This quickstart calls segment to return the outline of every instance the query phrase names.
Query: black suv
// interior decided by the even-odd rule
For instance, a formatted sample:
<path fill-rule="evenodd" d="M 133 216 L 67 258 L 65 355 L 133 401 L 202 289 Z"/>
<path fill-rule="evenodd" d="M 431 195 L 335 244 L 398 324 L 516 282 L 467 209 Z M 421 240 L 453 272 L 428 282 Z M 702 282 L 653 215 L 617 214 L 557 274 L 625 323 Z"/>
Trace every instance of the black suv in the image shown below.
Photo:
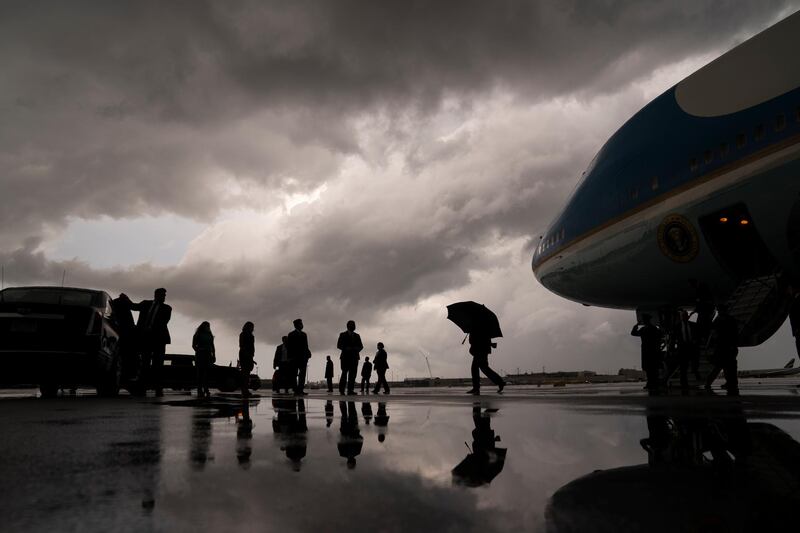
<path fill-rule="evenodd" d="M 111 396 L 119 393 L 121 366 L 118 351 L 119 334 L 112 320 L 111 298 L 105 291 L 62 287 L 13 287 L 0 291 L 0 384 L 38 384 L 43 396 L 54 396 L 60 386 L 94 385 L 100 395 Z"/>

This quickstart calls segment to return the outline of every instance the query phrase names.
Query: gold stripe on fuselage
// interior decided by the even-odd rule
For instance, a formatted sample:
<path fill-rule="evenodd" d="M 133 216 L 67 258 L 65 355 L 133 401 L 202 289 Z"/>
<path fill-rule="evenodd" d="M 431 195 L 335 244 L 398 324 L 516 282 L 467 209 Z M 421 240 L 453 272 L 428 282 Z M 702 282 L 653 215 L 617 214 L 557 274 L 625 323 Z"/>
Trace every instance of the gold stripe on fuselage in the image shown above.
<path fill-rule="evenodd" d="M 533 268 L 535 274 L 542 266 L 556 255 L 564 252 L 594 235 L 672 197 L 683 193 L 721 177 L 739 168 L 757 161 L 774 153 L 800 143 L 800 134 L 794 136 L 764 148 L 707 174 L 699 176 L 693 180 L 666 192 L 639 205 L 615 217 L 571 240 L 546 255 L 542 256 Z"/>

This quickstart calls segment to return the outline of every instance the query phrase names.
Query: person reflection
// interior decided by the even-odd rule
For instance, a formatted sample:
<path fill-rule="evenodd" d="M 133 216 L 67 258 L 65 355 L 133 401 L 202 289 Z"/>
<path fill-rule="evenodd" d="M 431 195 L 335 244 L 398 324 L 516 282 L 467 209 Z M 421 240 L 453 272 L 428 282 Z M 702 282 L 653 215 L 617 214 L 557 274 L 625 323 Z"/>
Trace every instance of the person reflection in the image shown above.
<path fill-rule="evenodd" d="M 236 455 L 239 466 L 243 469 L 249 469 L 251 464 L 252 446 L 251 442 L 252 438 L 253 423 L 249 411 L 250 406 L 248 401 L 242 401 L 241 410 L 236 417 L 237 438 L 236 445 Z"/>
<path fill-rule="evenodd" d="M 347 459 L 347 467 L 352 470 L 356 465 L 356 457 L 361 453 L 363 445 L 363 438 L 360 432 L 355 402 L 351 401 L 348 402 L 340 401 L 339 406 L 341 419 L 340 432 L 340 438 L 337 446 L 340 456 Z"/>
<path fill-rule="evenodd" d="M 800 468 L 800 443 L 774 424 L 763 422 L 747 422 L 740 401 L 729 401 L 699 410 L 695 407 L 686 411 L 662 405 L 650 408 L 646 414 L 647 436 L 639 441 L 647 456 L 647 463 L 597 470 L 572 481 L 555 492 L 545 512 L 547 531 L 781 531 L 796 520 L 796 510 L 800 504 Z"/>
<path fill-rule="evenodd" d="M 210 415 L 199 410 L 195 410 L 192 415 L 191 441 L 190 448 L 190 459 L 193 469 L 202 471 L 209 460 L 213 460 L 209 452 L 211 444 L 212 430 L 212 424 Z"/>
<path fill-rule="evenodd" d="M 330 427 L 334 419 L 334 409 L 332 400 L 327 400 L 324 408 L 326 423 L 326 427 Z"/>
<path fill-rule="evenodd" d="M 371 421 L 372 421 L 373 415 L 372 407 L 370 402 L 362 402 L 361 412 L 364 419 L 365 425 L 370 425 Z"/>
<path fill-rule="evenodd" d="M 651 467 L 676 466 L 686 467 L 713 466 L 717 469 L 745 463 L 752 450 L 752 445 L 747 423 L 740 405 L 730 405 L 723 416 L 711 418 L 684 416 L 669 416 L 665 414 L 651 412 L 647 414 L 648 437 L 641 440 L 640 444 L 648 454 L 648 463 Z"/>
<path fill-rule="evenodd" d="M 386 435 L 388 432 L 389 415 L 387 413 L 386 402 L 378 402 L 378 407 L 377 412 L 374 418 L 374 424 L 378 431 L 378 441 L 382 443 L 385 441 Z"/>
<path fill-rule="evenodd" d="M 301 398 L 294 399 L 273 399 L 273 406 L 275 413 L 273 420 L 273 431 L 280 444 L 280 448 L 286 455 L 294 471 L 299 472 L 302 465 L 302 459 L 307 455 L 307 426 L 305 400 Z"/>
<path fill-rule="evenodd" d="M 472 415 L 475 428 L 472 432 L 473 439 L 471 451 L 458 465 L 452 469 L 453 483 L 469 487 L 475 487 L 490 483 L 503 469 L 507 452 L 507 448 L 500 448 L 495 444 L 501 440 L 491 428 L 491 415 L 498 411 L 489 407 L 483 411 L 480 403 L 474 403 Z"/>

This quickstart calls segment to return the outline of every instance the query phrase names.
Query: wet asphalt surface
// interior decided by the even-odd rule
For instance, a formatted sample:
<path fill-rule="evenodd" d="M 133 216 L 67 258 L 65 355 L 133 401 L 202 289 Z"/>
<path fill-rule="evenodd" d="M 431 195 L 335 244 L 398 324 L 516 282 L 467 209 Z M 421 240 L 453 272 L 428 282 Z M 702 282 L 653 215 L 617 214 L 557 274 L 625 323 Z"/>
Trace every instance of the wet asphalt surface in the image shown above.
<path fill-rule="evenodd" d="M 744 382 L 740 399 L 706 395 L 649 398 L 635 385 L 507 389 L 506 395 L 465 396 L 460 389 L 397 389 L 392 395 L 344 397 L 314 391 L 305 399 L 265 394 L 247 401 L 219 394 L 204 402 L 177 392 L 162 397 L 101 399 L 89 393 L 50 399 L 36 398 L 33 391 L 3 391 L 0 395 L 0 511 L 4 531 L 343 531 L 363 528 L 373 531 L 723 531 L 780 530 L 792 522 L 800 497 L 800 402 L 796 380 Z"/>

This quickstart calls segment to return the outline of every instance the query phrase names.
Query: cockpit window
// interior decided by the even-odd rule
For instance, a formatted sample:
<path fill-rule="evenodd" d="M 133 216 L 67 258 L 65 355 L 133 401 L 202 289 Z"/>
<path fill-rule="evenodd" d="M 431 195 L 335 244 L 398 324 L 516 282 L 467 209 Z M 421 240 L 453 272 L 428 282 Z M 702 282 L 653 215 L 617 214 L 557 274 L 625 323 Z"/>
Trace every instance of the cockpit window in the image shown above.
<path fill-rule="evenodd" d="M 27 288 L 9 288 L 0 292 L 0 301 L 7 303 L 26 303 L 49 304 L 83 306 L 92 306 L 94 299 L 94 294 L 90 292 L 86 292 L 70 290 Z"/>

